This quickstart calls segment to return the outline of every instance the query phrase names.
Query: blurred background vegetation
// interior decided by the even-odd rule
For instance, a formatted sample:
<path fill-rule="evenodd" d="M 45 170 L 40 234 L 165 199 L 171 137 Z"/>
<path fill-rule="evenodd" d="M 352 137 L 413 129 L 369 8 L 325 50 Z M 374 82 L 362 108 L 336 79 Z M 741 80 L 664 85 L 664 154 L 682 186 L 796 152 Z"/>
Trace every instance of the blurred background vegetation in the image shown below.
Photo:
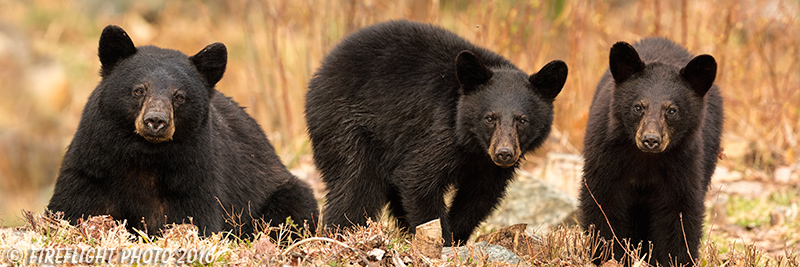
<path fill-rule="evenodd" d="M 417 1 L 409 0 L 232 0 L 228 1 L 38 0 L 0 0 L 0 217 L 0 226 L 17 225 L 21 208 L 41 213 L 49 199 L 61 159 L 76 129 L 84 103 L 100 79 L 96 45 L 102 28 L 113 23 L 126 29 L 136 45 L 152 45 L 179 50 L 192 55 L 211 42 L 224 42 L 230 51 L 228 68 L 217 89 L 238 101 L 259 122 L 289 168 L 311 164 L 303 112 L 306 85 L 322 58 L 340 39 L 358 28 L 385 20 L 404 18 L 438 24 L 502 55 L 527 72 L 534 72 L 551 59 L 563 59 L 571 69 L 566 85 L 556 101 L 556 116 L 553 133 L 545 148 L 531 158 L 549 151 L 579 154 L 592 95 L 599 78 L 606 69 L 609 47 L 616 41 L 634 42 L 646 36 L 665 36 L 689 48 L 694 54 L 711 53 L 719 63 L 717 82 L 725 98 L 726 120 L 723 145 L 726 156 L 720 164 L 731 169 L 768 175 L 778 166 L 797 164 L 800 119 L 800 0 L 711 0 L 703 1 L 553 0 L 466 1 L 446 0 Z"/>

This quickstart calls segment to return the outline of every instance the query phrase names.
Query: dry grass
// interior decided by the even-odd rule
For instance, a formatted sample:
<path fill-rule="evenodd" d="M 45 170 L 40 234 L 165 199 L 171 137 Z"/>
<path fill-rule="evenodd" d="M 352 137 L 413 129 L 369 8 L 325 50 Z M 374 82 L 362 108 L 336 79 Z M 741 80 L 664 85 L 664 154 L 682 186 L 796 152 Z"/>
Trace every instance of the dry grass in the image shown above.
<path fill-rule="evenodd" d="M 281 239 L 279 243 L 269 237 L 269 231 L 287 232 L 297 228 L 283 227 L 272 227 L 256 236 L 253 240 L 241 240 L 222 232 L 206 237 L 199 236 L 197 228 L 189 224 L 170 225 L 160 235 L 150 235 L 140 232 L 131 233 L 125 229 L 125 225 L 106 216 L 93 217 L 72 225 L 54 215 L 43 215 L 25 212 L 25 225 L 17 228 L 0 228 L 0 252 L 4 252 L 12 248 L 27 252 L 31 249 L 58 248 L 63 250 L 114 249 L 115 253 L 105 259 L 110 263 L 125 263 L 124 250 L 200 251 L 209 252 L 207 260 L 195 265 L 216 266 L 228 265 L 245 266 L 404 266 L 518 266 L 490 261 L 479 253 L 473 243 L 467 244 L 471 256 L 464 258 L 446 255 L 440 258 L 428 258 L 415 251 L 403 234 L 382 223 L 369 222 L 368 226 L 340 233 L 330 231 L 314 236 L 305 233 L 297 240 Z M 589 266 L 595 250 L 606 250 L 606 243 L 576 227 L 560 227 L 543 237 L 541 243 L 529 246 L 530 255 L 522 256 L 520 265 L 547 266 Z M 800 252 L 788 248 L 785 254 L 773 257 L 764 254 L 751 244 L 738 249 L 733 243 L 727 252 L 720 252 L 714 243 L 706 242 L 697 263 L 703 266 L 772 266 L 787 267 L 800 265 Z M 619 261 L 624 266 L 646 266 L 641 259 L 628 256 Z M 6 253 L 0 253 L 0 265 L 11 264 Z M 644 248 L 640 245 L 631 245 L 631 255 L 635 255 Z M 177 256 L 164 263 L 176 263 Z"/>

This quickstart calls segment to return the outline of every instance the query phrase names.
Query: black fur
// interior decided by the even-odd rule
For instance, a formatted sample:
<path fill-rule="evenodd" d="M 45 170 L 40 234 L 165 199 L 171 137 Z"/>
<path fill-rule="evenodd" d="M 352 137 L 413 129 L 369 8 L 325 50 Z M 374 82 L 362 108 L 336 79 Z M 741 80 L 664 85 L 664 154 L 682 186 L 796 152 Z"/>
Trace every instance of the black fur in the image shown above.
<path fill-rule="evenodd" d="M 647 38 L 632 46 L 622 41 L 614 45 L 610 54 L 610 67 L 598 84 L 591 107 L 585 138 L 585 155 L 584 180 L 589 188 L 582 187 L 580 198 L 580 223 L 585 229 L 594 224 L 602 237 L 611 240 L 612 234 L 606 219 L 590 194 L 595 197 L 607 216 L 615 234 L 620 240 L 629 238 L 635 244 L 649 241 L 653 243 L 653 260 L 663 265 L 692 263 L 690 256 L 697 259 L 702 230 L 704 211 L 704 197 L 717 160 L 723 119 L 722 102 L 718 87 L 712 84 L 716 74 L 716 64 L 712 56 L 706 55 L 694 57 L 685 49 L 667 39 L 659 38 Z M 623 255 L 622 248 L 615 244 L 614 255 L 618 259 Z M 682 215 L 683 226 L 682 230 L 679 215 Z M 649 248 L 645 242 L 644 253 Z"/>
<path fill-rule="evenodd" d="M 553 61 L 536 74 L 529 76 L 497 54 L 471 44 L 453 33 L 436 26 L 402 20 L 383 23 L 364 28 L 346 38 L 330 52 L 309 84 L 306 107 L 306 117 L 315 160 L 328 189 L 324 218 L 325 225 L 334 226 L 364 225 L 368 216 L 377 219 L 382 208 L 388 203 L 390 213 L 413 233 L 416 225 L 441 217 L 445 243 L 466 241 L 477 225 L 489 215 L 501 199 L 522 155 L 540 146 L 549 134 L 553 118 L 552 102 L 563 86 L 567 75 L 567 67 L 562 61 Z M 443 195 L 451 184 L 457 191 L 448 212 Z"/>
<path fill-rule="evenodd" d="M 88 100 L 77 131 L 65 155 L 48 210 L 61 211 L 73 222 L 86 216 L 107 214 L 118 220 L 126 220 L 130 228 L 145 229 L 153 235 L 167 223 L 188 222 L 189 216 L 204 234 L 226 230 L 248 235 L 254 231 L 253 219 L 272 221 L 272 225 L 283 223 L 289 215 L 297 223 L 307 220 L 312 224 L 318 213 L 316 202 L 309 187 L 288 172 L 275 153 L 260 127 L 237 103 L 215 90 L 214 86 L 224 73 L 227 57 L 225 46 L 219 43 L 212 44 L 190 58 L 178 51 L 149 46 L 135 47 L 122 28 L 108 25 L 100 37 L 99 50 L 103 78 Z M 142 122 L 142 116 L 158 113 L 164 124 L 175 128 L 173 134 L 165 133 L 150 122 Z M 238 223 L 246 223 L 240 230 L 225 222 L 226 212 L 231 215 L 241 214 Z"/>

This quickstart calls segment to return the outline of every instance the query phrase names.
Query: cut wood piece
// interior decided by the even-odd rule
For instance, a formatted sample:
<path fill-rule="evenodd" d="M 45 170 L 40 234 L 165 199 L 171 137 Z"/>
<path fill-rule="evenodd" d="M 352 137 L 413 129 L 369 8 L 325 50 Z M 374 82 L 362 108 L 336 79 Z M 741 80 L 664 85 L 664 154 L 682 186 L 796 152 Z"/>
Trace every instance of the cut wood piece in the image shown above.
<path fill-rule="evenodd" d="M 416 227 L 416 231 L 412 245 L 415 250 L 428 258 L 437 259 L 441 258 L 444 241 L 442 237 L 442 231 L 440 219 L 436 219 L 420 225 Z"/>

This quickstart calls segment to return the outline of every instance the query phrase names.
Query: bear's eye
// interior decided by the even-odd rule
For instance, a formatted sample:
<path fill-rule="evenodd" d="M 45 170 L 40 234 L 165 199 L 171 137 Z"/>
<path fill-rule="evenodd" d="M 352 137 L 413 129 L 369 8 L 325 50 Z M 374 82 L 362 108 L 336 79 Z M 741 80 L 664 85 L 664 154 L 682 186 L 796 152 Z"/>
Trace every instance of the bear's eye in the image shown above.
<path fill-rule="evenodd" d="M 645 108 L 642 105 L 638 104 L 637 104 L 633 106 L 634 110 L 634 111 L 639 112 L 640 112 Z"/>
<path fill-rule="evenodd" d="M 524 118 L 519 118 L 519 120 L 518 120 L 521 125 L 527 125 L 529 123 L 528 119 L 523 117 Z"/>
<path fill-rule="evenodd" d="M 495 119 L 493 116 L 489 115 L 487 115 L 484 119 L 486 123 L 487 123 L 491 124 L 494 123 Z"/>
<path fill-rule="evenodd" d="M 668 115 L 676 115 L 678 111 L 677 108 L 673 107 L 670 107 L 667 111 Z"/>
<path fill-rule="evenodd" d="M 183 102 L 185 99 L 184 95 L 182 94 L 176 94 L 175 96 L 175 100 L 179 102 Z"/>
<path fill-rule="evenodd" d="M 142 87 L 135 87 L 133 90 L 133 95 L 136 96 L 140 96 L 144 95 L 145 91 L 144 90 Z"/>

